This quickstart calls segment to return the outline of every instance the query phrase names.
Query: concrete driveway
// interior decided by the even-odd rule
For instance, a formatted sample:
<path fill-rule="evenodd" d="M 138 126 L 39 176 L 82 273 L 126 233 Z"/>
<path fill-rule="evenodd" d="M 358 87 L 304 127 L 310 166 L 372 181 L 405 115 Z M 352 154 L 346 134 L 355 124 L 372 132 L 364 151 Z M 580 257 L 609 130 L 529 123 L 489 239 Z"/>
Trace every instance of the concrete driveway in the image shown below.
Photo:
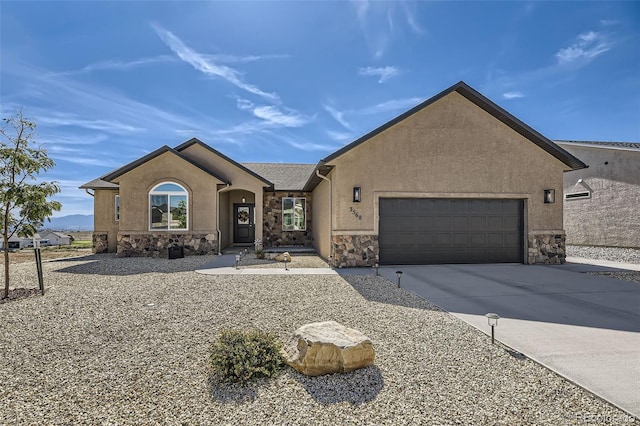
<path fill-rule="evenodd" d="M 640 284 L 606 277 L 588 275 L 582 272 L 600 268 L 580 265 L 536 266 L 513 264 L 479 265 L 392 266 L 380 268 L 380 273 L 393 282 L 397 281 L 395 271 L 403 270 L 401 286 L 425 298 L 486 333 L 491 333 L 484 314 L 494 312 L 501 316 L 496 331 L 496 339 L 542 364 L 634 415 L 640 418 L 640 317 Z"/>

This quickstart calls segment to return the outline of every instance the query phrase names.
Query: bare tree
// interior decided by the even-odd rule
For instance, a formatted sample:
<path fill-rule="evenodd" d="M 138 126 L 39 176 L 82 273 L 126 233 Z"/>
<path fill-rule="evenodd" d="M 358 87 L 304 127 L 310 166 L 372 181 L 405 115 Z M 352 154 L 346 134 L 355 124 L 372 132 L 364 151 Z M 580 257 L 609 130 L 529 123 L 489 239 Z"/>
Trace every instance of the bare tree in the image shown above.
<path fill-rule="evenodd" d="M 61 190 L 56 182 L 37 182 L 37 175 L 41 172 L 51 169 L 55 164 L 53 160 L 49 158 L 46 151 L 35 143 L 35 132 L 36 124 L 23 116 L 20 109 L 14 116 L 2 119 L 0 150 L 0 228 L 4 244 L 5 298 L 9 296 L 9 260 L 8 241 L 13 236 L 28 237 L 34 235 L 36 231 L 54 212 L 61 210 L 61 203 L 47 199 Z"/>

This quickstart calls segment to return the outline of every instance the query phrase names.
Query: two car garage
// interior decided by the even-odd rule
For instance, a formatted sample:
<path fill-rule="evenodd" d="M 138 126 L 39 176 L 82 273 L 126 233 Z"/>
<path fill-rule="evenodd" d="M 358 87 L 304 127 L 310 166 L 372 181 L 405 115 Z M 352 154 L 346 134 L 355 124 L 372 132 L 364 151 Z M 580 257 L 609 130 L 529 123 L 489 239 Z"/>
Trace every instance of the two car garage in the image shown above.
<path fill-rule="evenodd" d="M 379 259 L 381 264 L 436 264 L 459 263 L 519 263 L 523 262 L 524 202 L 520 199 L 429 198 L 379 198 L 379 242 L 380 252 Z"/>

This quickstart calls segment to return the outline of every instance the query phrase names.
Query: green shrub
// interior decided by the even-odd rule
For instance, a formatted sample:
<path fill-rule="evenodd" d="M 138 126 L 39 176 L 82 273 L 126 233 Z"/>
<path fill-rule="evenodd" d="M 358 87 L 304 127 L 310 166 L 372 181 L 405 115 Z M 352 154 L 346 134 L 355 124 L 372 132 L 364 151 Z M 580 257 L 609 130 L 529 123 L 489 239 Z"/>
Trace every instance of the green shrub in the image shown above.
<path fill-rule="evenodd" d="M 267 377 L 273 377 L 283 366 L 284 362 L 280 352 L 281 346 L 276 337 L 268 333 L 257 331 L 224 330 L 212 346 L 210 360 L 214 374 L 218 375 L 223 381 L 245 383 L 256 378 Z"/>

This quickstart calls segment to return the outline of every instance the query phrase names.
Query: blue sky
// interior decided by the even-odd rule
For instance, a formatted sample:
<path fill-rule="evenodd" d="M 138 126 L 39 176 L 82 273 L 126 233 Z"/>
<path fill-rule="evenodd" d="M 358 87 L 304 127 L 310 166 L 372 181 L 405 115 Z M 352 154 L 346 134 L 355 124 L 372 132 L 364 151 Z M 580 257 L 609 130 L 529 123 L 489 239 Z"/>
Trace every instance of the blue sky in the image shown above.
<path fill-rule="evenodd" d="M 22 106 L 24 115 L 38 122 L 38 139 L 57 163 L 45 178 L 59 181 L 63 189 L 58 198 L 64 209 L 55 216 L 92 213 L 92 198 L 76 187 L 164 145 L 175 146 L 194 136 L 240 162 L 314 162 L 462 79 L 550 139 L 640 141 L 640 2 L 328 2 L 301 2 L 43 1 L 0 1 L 0 111 L 5 118 Z"/>

